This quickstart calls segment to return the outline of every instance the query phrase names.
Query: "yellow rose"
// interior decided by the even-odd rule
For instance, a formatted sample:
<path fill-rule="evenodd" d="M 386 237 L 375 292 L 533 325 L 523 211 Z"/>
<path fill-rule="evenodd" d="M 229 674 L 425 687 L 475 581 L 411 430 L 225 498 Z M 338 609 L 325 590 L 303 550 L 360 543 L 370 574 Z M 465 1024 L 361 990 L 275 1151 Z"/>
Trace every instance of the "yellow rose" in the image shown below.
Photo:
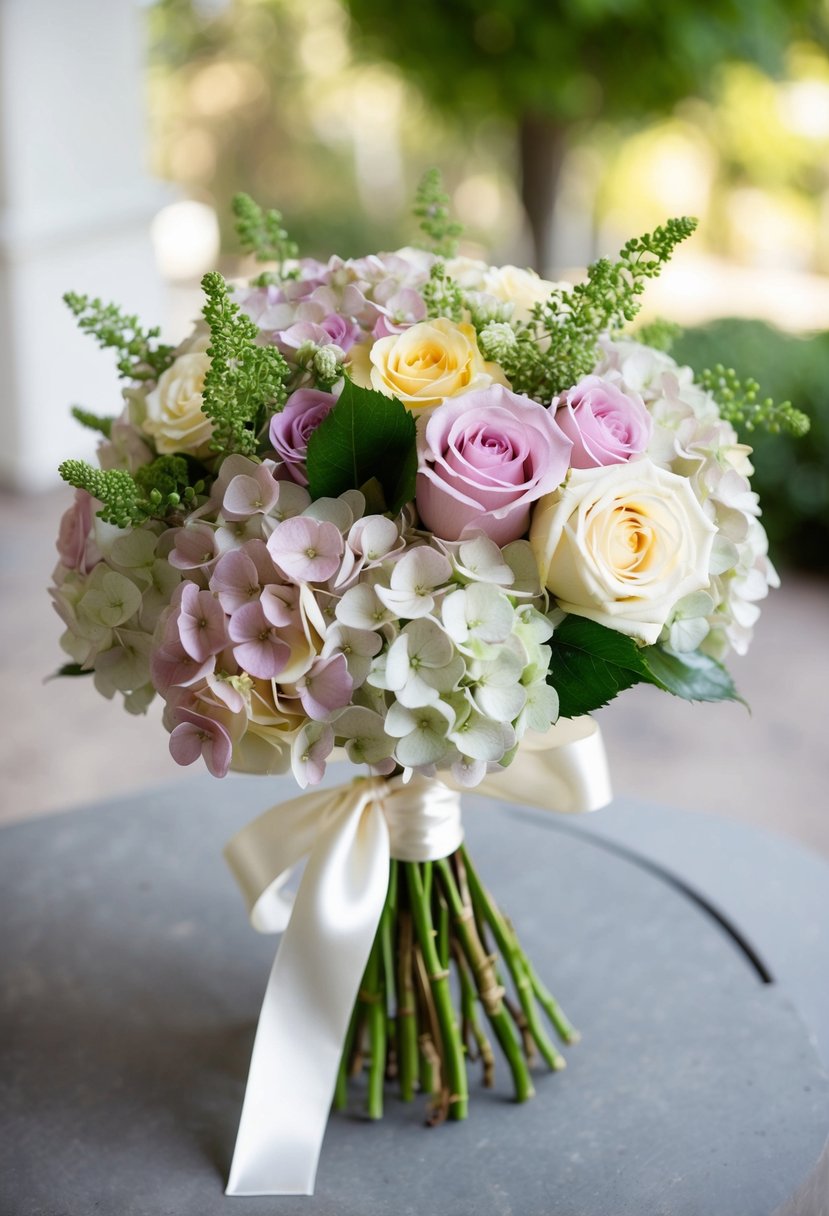
<path fill-rule="evenodd" d="M 178 356 L 172 364 L 161 376 L 156 387 L 146 398 L 146 415 L 142 425 L 143 431 L 152 438 L 159 454 L 187 453 L 199 458 L 210 454 L 210 440 L 214 426 L 202 411 L 204 379 L 210 364 L 210 357 L 203 351 L 195 350 Z"/>
<path fill-rule="evenodd" d="M 477 344 L 475 329 L 470 325 L 439 318 L 413 325 L 402 333 L 374 341 L 369 354 L 371 367 L 369 377 L 371 387 L 388 395 L 396 397 L 414 411 L 435 406 L 445 399 L 473 389 L 484 388 L 495 382 L 509 386 L 497 364 L 485 362 Z"/>
<path fill-rule="evenodd" d="M 709 564 L 716 527 L 705 515 L 687 479 L 645 460 L 573 471 L 565 485 L 539 501 L 531 521 L 530 538 L 542 580 L 565 612 L 579 615 L 650 644 L 655 643 L 680 598 L 709 586 Z"/>

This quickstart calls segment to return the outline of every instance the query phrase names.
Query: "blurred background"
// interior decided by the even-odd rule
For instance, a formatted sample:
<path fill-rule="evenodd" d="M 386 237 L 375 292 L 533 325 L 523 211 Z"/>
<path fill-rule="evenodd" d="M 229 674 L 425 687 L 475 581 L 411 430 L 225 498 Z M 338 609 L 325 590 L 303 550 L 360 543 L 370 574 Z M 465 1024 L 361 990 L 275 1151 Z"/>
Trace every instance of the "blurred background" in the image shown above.
<path fill-rule="evenodd" d="M 238 189 L 279 208 L 303 253 L 355 255 L 412 241 L 411 199 L 424 169 L 439 165 L 465 234 L 461 252 L 566 278 L 671 215 L 696 214 L 700 228 L 646 297 L 645 317 L 665 317 L 686 327 L 672 353 L 699 369 L 722 362 L 810 414 L 813 428 L 805 440 L 755 435 L 758 492 L 784 588 L 769 599 L 751 654 L 731 667 L 754 716 L 735 706 L 692 707 L 638 688 L 601 713 L 618 790 L 640 798 L 742 817 L 788 832 L 829 854 L 825 724 L 829 663 L 829 3 L 820 0 L 678 0 L 659 6 L 636 0 L 430 0 L 403 6 L 368 0 L 72 0 L 0 0 L 0 484 L 1 599 L 5 626 L 2 754 L 5 819 L 46 811 L 185 776 L 171 762 L 155 714 L 139 722 L 104 702 L 89 684 L 41 681 L 60 664 L 59 627 L 45 596 L 59 515 L 70 495 L 55 485 L 59 459 L 90 454 L 90 439 L 67 418 L 70 402 L 110 414 L 118 409 L 116 378 L 107 358 L 76 332 L 59 299 L 67 288 L 115 299 L 177 340 L 199 312 L 198 278 L 211 265 L 238 274 L 229 200 Z"/>

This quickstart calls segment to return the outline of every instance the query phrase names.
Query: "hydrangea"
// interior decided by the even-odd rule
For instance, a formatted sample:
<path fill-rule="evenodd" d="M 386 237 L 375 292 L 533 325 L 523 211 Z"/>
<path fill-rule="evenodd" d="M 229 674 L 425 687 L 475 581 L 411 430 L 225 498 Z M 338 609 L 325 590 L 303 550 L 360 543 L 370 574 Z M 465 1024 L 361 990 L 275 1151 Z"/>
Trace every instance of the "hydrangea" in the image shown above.
<path fill-rule="evenodd" d="M 759 518 L 759 501 L 748 480 L 753 470 L 750 460 L 751 448 L 740 442 L 732 425 L 721 418 L 715 399 L 695 382 L 691 368 L 679 366 L 669 355 L 633 341 L 604 339 L 596 374 L 625 391 L 641 395 L 655 424 L 647 455 L 663 468 L 687 477 L 706 513 L 718 529 L 710 566 L 710 588 L 678 603 L 661 637 L 677 652 L 700 649 L 720 660 L 731 650 L 745 655 L 759 611 L 757 605 L 780 580 L 768 556 L 767 538 Z"/>
<path fill-rule="evenodd" d="M 750 452 L 690 370 L 641 343 L 599 334 L 633 312 L 641 287 L 694 225 L 672 220 L 665 228 L 627 245 L 616 265 L 600 262 L 577 289 L 543 281 L 531 272 L 409 248 L 355 259 L 295 259 L 283 243 L 275 270 L 238 285 L 207 275 L 205 319 L 177 349 L 159 346 L 114 309 L 72 298 L 101 344 L 118 346 L 127 383 L 122 413 L 114 419 L 79 418 L 102 432 L 99 470 L 68 461 L 66 478 L 80 488 L 61 525 L 52 597 L 66 629 L 60 642 L 76 670 L 93 672 L 98 690 L 138 713 L 160 695 L 173 756 L 181 764 L 203 758 L 210 771 L 292 772 L 301 786 L 318 782 L 336 748 L 377 773 L 447 771 L 466 786 L 478 783 L 490 766 L 507 765 L 527 731 L 545 732 L 561 709 L 552 658 L 557 623 L 577 614 L 644 643 L 721 658 L 730 650 L 745 653 L 763 596 L 777 583 L 751 482 Z M 621 465 L 656 472 L 657 482 L 680 477 L 703 543 L 690 578 L 683 571 L 644 634 L 639 616 L 602 611 L 602 600 L 640 583 L 638 539 L 660 524 L 618 488 Z M 335 483 L 321 491 L 312 471 L 314 445 L 354 402 L 399 413 L 371 460 L 402 468 L 362 468 L 349 450 L 328 453 Z M 568 518 L 560 504 L 579 479 L 590 479 L 591 493 Z M 537 536 L 552 517 L 568 544 Z M 622 591 L 608 589 L 594 570 L 612 571 Z M 576 524 L 602 534 L 579 538 Z M 598 554 L 590 576 L 585 553 Z"/>

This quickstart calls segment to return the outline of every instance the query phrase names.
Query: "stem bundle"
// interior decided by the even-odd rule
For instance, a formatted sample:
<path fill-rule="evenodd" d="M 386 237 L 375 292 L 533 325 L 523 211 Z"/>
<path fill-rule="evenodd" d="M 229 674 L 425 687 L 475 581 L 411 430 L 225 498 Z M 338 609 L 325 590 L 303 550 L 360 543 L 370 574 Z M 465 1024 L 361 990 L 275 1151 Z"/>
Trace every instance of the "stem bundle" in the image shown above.
<path fill-rule="evenodd" d="M 513 927 L 485 889 L 464 848 L 436 862 L 391 862 L 389 891 L 376 938 L 365 971 L 346 1040 L 334 1101 L 341 1110 L 347 1103 L 347 1079 L 368 1070 L 367 1111 L 370 1118 L 382 1118 L 385 1080 L 396 1080 L 402 1100 L 411 1101 L 418 1090 L 430 1095 L 429 1123 L 466 1119 L 468 1108 L 467 1059 L 481 1061 L 483 1086 L 493 1085 L 496 1060 L 488 1029 L 497 1041 L 510 1069 L 516 1100 L 523 1101 L 534 1095 L 530 1068 L 540 1055 L 553 1071 L 565 1067 L 565 1060 L 553 1043 L 543 1022 L 544 1014 L 563 1043 L 576 1043 L 579 1037 L 525 955 Z M 490 949 L 490 935 L 498 952 Z"/>

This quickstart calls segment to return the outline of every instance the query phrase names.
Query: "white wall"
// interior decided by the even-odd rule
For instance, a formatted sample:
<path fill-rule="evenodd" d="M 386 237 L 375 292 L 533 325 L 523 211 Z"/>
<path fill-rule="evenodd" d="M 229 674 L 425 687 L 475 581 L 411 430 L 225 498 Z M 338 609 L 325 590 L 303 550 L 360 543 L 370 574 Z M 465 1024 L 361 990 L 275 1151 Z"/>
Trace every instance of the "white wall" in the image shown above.
<path fill-rule="evenodd" d="M 120 399 L 113 357 L 80 333 L 60 297 L 68 289 L 115 300 L 150 324 L 162 319 L 163 295 L 148 236 L 149 221 L 169 195 L 144 169 L 144 41 L 140 8 L 130 0 L 0 0 L 0 481 L 11 486 L 42 488 L 55 483 L 57 463 L 67 456 L 90 455 L 96 441 L 69 417 L 68 405 L 76 402 L 102 413 L 118 412 Z"/>

